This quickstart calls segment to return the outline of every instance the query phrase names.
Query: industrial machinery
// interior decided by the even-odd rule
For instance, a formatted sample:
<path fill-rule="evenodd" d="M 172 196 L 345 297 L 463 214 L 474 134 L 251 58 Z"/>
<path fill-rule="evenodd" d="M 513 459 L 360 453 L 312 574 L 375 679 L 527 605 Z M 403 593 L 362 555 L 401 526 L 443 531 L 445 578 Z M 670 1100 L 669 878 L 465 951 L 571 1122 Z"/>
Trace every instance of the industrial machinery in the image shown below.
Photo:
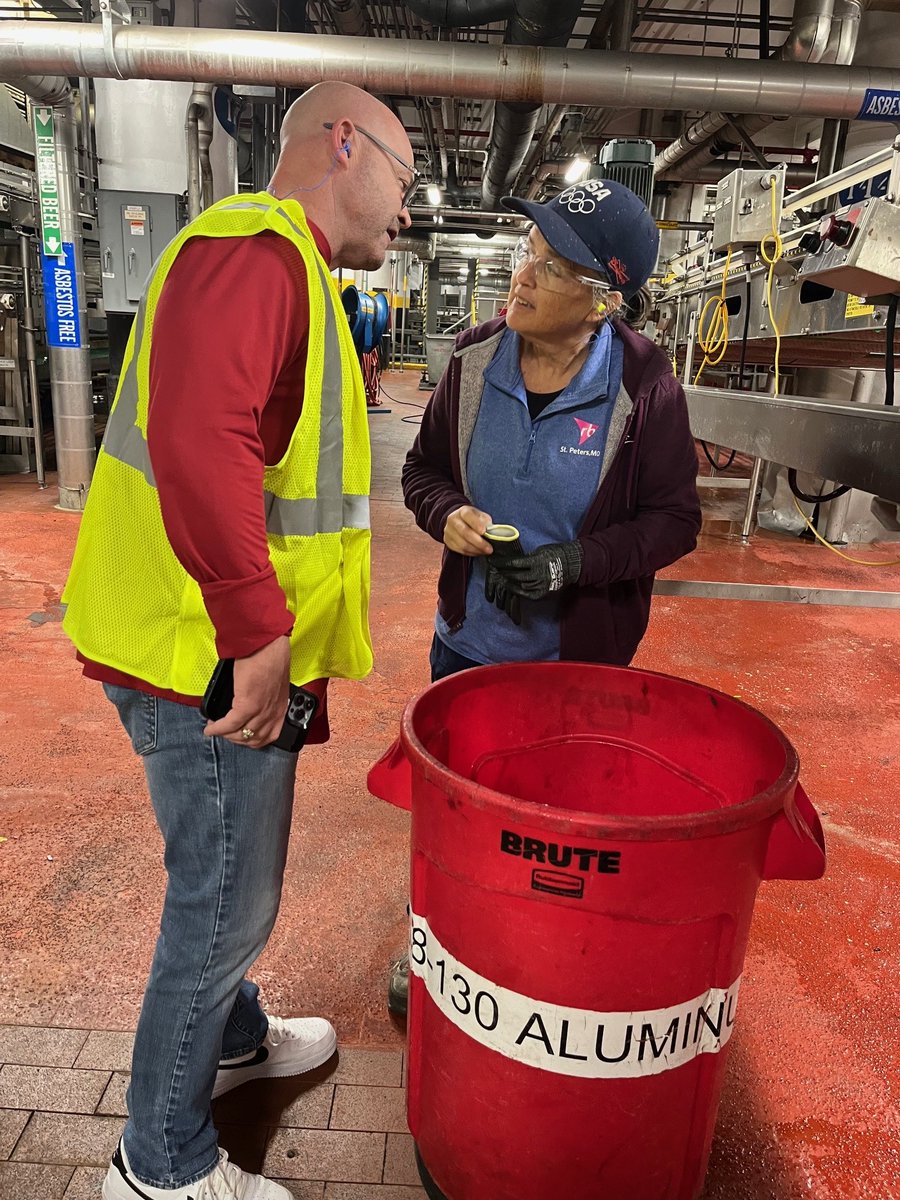
<path fill-rule="evenodd" d="M 762 464 L 779 464 L 857 489 L 896 504 L 900 499 L 900 411 L 893 407 L 895 375 L 893 347 L 900 279 L 900 137 L 894 143 L 797 191 L 787 191 L 784 169 L 741 168 L 724 178 L 715 189 L 712 229 L 662 264 L 655 291 L 653 335 L 668 351 L 685 383 L 695 435 L 711 443 L 750 455 L 756 464 L 744 532 L 750 530 L 756 489 Z M 856 369 L 854 391 L 841 398 L 830 387 L 817 394 L 807 393 L 812 368 Z M 848 201 L 849 189 L 885 178 L 884 193 Z"/>

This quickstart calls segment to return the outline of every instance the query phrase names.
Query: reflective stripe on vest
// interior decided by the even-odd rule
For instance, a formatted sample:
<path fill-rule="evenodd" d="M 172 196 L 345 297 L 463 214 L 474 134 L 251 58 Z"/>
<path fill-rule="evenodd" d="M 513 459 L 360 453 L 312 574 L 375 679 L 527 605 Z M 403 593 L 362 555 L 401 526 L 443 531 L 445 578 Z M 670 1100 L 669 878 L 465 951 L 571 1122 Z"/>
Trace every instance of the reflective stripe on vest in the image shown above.
<path fill-rule="evenodd" d="M 318 533 L 337 533 L 343 528 L 368 529 L 370 525 L 369 496 L 342 493 L 341 485 L 343 466 L 343 431 L 340 348 L 333 304 L 325 302 L 324 362 L 320 415 L 320 435 L 315 498 L 285 499 L 267 490 L 263 492 L 267 533 L 276 536 L 313 536 Z M 140 472 L 151 487 L 156 487 L 147 441 L 137 423 L 138 409 L 137 363 L 140 357 L 145 332 L 146 290 L 141 299 L 135 321 L 135 341 L 129 366 L 121 380 L 117 401 L 109 420 L 103 443 L 105 453 Z M 220 211 L 247 210 L 270 211 L 267 205 L 246 202 L 221 207 Z M 275 208 L 277 212 L 302 239 L 309 240 L 308 236 L 282 208 Z M 323 290 L 328 293 L 331 279 L 316 261 Z"/>

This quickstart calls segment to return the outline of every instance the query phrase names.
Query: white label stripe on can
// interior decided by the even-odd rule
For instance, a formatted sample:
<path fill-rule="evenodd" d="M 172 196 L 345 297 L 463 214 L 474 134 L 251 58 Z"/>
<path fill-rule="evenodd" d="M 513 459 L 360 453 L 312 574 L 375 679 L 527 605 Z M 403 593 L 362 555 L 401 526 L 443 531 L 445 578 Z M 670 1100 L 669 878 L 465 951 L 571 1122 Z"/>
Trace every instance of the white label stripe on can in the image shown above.
<path fill-rule="evenodd" d="M 410 970 L 422 980 L 430 998 L 447 1019 L 474 1040 L 508 1058 L 545 1071 L 582 1078 L 639 1078 L 675 1069 L 702 1054 L 717 1054 L 730 1038 L 735 1019 L 740 976 L 726 989 L 712 987 L 697 997 L 674 1006 L 646 1011 L 600 1012 L 546 1003 L 507 989 L 473 971 L 446 950 L 432 932 L 426 919 L 412 913 L 410 919 Z"/>

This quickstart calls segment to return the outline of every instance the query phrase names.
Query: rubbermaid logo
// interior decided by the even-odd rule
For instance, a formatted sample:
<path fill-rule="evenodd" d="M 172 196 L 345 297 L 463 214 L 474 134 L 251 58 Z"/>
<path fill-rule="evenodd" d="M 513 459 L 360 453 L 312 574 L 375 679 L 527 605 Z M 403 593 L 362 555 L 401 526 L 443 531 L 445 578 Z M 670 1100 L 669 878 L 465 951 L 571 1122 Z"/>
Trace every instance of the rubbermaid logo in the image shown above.
<path fill-rule="evenodd" d="M 532 871 L 532 889 L 565 897 L 581 899 L 584 895 L 584 878 L 563 872 L 543 870 L 537 868 Z"/>

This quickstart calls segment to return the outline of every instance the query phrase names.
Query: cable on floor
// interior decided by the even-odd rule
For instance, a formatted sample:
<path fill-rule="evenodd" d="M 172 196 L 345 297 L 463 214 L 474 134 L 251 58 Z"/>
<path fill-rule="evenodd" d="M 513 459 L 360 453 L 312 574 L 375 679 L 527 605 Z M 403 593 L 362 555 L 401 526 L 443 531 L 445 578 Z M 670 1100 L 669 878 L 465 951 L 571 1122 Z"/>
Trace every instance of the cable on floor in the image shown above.
<path fill-rule="evenodd" d="M 424 412 L 426 405 L 413 402 L 399 400 L 386 391 L 383 384 L 379 383 L 380 390 L 385 397 L 393 403 L 398 405 L 416 408 Z M 411 415 L 401 418 L 401 423 L 409 423 L 415 425 L 421 425 L 421 418 Z"/>
<path fill-rule="evenodd" d="M 816 539 L 828 549 L 843 559 L 855 564 L 874 567 L 886 567 L 900 565 L 900 558 L 885 560 L 872 560 L 856 558 L 839 550 L 819 534 L 815 527 L 801 507 L 797 497 L 792 497 L 795 507 Z"/>

